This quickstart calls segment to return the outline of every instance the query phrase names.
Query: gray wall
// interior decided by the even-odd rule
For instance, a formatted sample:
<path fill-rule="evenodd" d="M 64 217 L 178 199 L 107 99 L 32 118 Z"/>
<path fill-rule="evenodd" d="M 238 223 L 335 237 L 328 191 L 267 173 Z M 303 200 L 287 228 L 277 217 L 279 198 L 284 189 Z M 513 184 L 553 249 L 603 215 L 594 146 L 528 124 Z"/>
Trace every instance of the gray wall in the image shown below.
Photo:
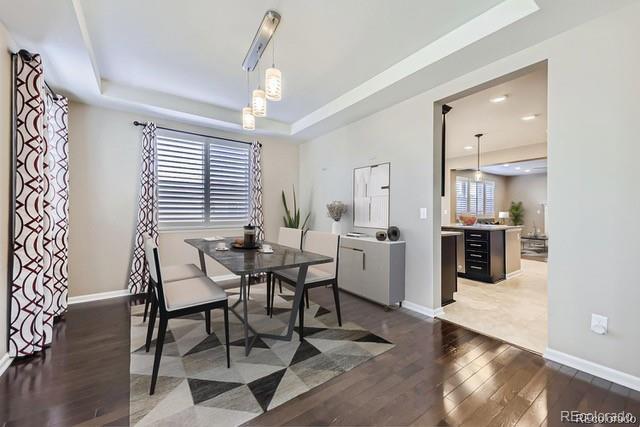
<path fill-rule="evenodd" d="M 527 233 L 535 231 L 534 226 L 541 232 L 545 232 L 545 226 L 544 209 L 542 204 L 547 202 L 547 174 L 541 174 L 525 175 L 508 177 L 506 181 L 506 201 L 507 209 L 512 201 L 523 203 L 524 213 L 523 233 Z"/>
<path fill-rule="evenodd" d="M 638 75 L 640 52 L 631 41 L 640 39 L 640 2 L 625 8 L 448 82 L 434 89 L 318 138 L 302 146 L 300 152 L 300 180 L 303 193 L 314 213 L 316 228 L 328 229 L 329 221 L 325 216 L 324 204 L 331 199 L 351 200 L 351 168 L 384 161 L 391 161 L 391 220 L 400 227 L 407 242 L 406 300 L 431 308 L 438 307 L 440 278 L 439 234 L 441 199 L 439 195 L 438 145 L 437 125 L 434 132 L 434 102 L 538 62 L 548 60 L 549 70 L 548 128 L 549 194 L 550 217 L 548 227 L 554 239 L 549 261 L 549 348 L 639 377 L 640 371 L 637 356 L 640 352 L 640 309 L 640 288 L 637 284 L 636 258 L 640 252 L 640 229 L 636 227 L 621 229 L 620 215 L 603 215 L 602 210 L 593 208 L 594 199 L 604 206 L 616 206 L 616 212 L 640 212 L 640 198 L 628 196 L 637 193 L 635 163 L 640 156 L 638 117 L 640 113 Z M 610 334 L 603 336 L 590 332 L 590 313 L 608 315 Z M 427 207 L 429 219 L 419 220 L 419 207 Z"/>
<path fill-rule="evenodd" d="M 69 293 L 71 297 L 96 293 L 126 289 L 130 252 L 136 217 L 141 128 L 132 125 L 133 120 L 152 120 L 141 115 L 116 111 L 73 102 L 70 106 L 69 130 L 70 134 L 70 245 L 69 264 L 70 274 Z M 298 180 L 298 146 L 285 141 L 267 137 L 260 137 L 263 147 L 263 182 L 266 237 L 274 239 L 282 220 L 280 193 L 281 189 L 289 189 Z M 241 230 L 198 230 L 200 231 L 162 233 L 160 239 L 161 257 L 168 263 L 197 262 L 197 253 L 183 242 L 186 237 L 218 234 L 239 235 Z M 214 135 L 249 140 L 246 136 L 235 135 L 156 119 L 157 124 Z M 211 274 L 229 274 L 223 269 L 211 264 Z"/>
<path fill-rule="evenodd" d="M 390 161 L 390 223 L 399 227 L 401 231 L 401 239 L 406 240 L 406 300 L 429 307 L 433 304 L 430 286 L 430 278 L 424 274 L 432 270 L 430 266 L 433 261 L 432 244 L 428 228 L 433 224 L 433 211 L 429 212 L 427 220 L 419 220 L 419 207 L 428 207 L 434 195 L 426 183 L 432 180 L 433 148 L 428 142 L 431 131 L 431 125 L 423 110 L 420 99 L 416 97 L 306 143 L 300 147 L 300 189 L 305 208 L 309 208 L 312 213 L 312 229 L 329 231 L 332 220 L 326 215 L 326 204 L 333 200 L 339 200 L 349 204 L 349 213 L 342 219 L 344 232 L 352 229 L 352 176 L 353 168 Z M 358 229 L 373 234 L 376 230 Z"/>

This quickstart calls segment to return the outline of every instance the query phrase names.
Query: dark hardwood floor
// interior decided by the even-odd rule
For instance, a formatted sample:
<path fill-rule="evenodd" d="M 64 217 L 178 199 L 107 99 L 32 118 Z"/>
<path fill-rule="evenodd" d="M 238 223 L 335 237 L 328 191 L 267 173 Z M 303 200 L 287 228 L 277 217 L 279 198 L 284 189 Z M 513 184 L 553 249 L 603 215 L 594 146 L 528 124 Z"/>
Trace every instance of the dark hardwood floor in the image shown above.
<path fill-rule="evenodd" d="M 107 424 L 114 421 L 116 425 L 128 425 L 129 385 L 129 298 L 124 298 L 113 299 L 70 306 L 65 318 L 54 325 L 54 342 L 42 355 L 15 361 L 0 378 L 0 419 L 6 426 L 70 426 L 85 422 L 89 425 Z"/>
<path fill-rule="evenodd" d="M 524 426 L 561 425 L 560 411 L 567 410 L 614 412 L 630 411 L 640 419 L 640 393 L 544 359 L 529 352 L 442 321 L 424 318 L 402 310 L 386 312 L 380 307 L 342 292 L 341 296 L 343 319 L 354 322 L 395 343 L 395 348 L 251 421 L 246 425 L 415 425 Z M 106 301 L 71 306 L 65 320 L 57 325 L 55 341 L 44 357 L 14 363 L 0 379 L 0 419 L 7 425 L 65 426 L 78 424 L 93 425 L 126 425 L 128 420 L 129 382 L 129 304 L 125 297 Z M 323 288 L 311 290 L 311 298 L 328 307 L 332 306 L 332 292 Z"/>

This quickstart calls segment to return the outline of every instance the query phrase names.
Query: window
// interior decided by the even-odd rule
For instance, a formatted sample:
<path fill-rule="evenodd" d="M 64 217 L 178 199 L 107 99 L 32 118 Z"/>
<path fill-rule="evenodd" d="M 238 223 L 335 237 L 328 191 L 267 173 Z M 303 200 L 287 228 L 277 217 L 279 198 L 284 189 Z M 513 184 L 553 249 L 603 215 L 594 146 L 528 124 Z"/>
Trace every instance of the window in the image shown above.
<path fill-rule="evenodd" d="M 208 137 L 194 136 L 186 133 L 167 131 L 160 131 L 157 137 L 159 210 L 159 225 L 161 229 L 199 227 L 235 227 L 246 224 L 249 219 L 250 188 L 249 177 L 249 164 L 250 148 L 247 144 Z"/>
<path fill-rule="evenodd" d="M 494 216 L 495 212 L 495 181 L 486 181 L 476 182 L 464 176 L 456 176 L 456 214 L 468 213 L 475 213 L 479 216 Z"/>

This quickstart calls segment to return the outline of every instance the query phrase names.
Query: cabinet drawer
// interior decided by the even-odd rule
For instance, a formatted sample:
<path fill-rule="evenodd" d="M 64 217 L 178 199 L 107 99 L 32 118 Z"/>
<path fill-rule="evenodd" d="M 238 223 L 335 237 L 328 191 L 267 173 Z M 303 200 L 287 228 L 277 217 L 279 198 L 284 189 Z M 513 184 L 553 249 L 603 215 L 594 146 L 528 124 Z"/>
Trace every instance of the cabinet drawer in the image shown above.
<path fill-rule="evenodd" d="M 489 240 L 489 232 L 487 231 L 465 230 L 465 239 L 468 240 L 476 240 L 485 241 L 485 242 Z"/>
<path fill-rule="evenodd" d="M 486 252 L 480 252 L 468 250 L 466 252 L 466 259 L 471 262 L 476 261 L 488 262 L 488 253 Z"/>
<path fill-rule="evenodd" d="M 467 260 L 466 266 L 467 272 L 467 274 L 471 273 L 472 274 L 476 273 L 477 274 L 489 274 L 488 264 L 484 262 L 475 261 Z"/>
<path fill-rule="evenodd" d="M 471 251 L 477 251 L 484 252 L 488 251 L 488 243 L 483 241 L 472 241 L 466 240 L 465 243 L 466 250 Z"/>

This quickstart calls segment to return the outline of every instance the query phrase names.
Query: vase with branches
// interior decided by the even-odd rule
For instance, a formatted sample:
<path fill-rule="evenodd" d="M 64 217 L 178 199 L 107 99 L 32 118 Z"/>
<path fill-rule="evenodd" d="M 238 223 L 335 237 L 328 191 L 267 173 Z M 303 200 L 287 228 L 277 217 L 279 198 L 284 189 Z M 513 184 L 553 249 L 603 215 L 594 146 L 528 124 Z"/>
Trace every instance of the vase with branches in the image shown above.
<path fill-rule="evenodd" d="M 288 228 L 300 228 L 304 230 L 310 217 L 310 213 L 308 213 L 301 225 L 301 215 L 300 210 L 297 206 L 297 201 L 295 189 L 295 186 L 293 186 L 293 212 L 289 210 L 289 209 L 284 189 L 282 192 L 282 200 L 285 211 L 285 216 L 283 216 L 284 226 Z"/>
<path fill-rule="evenodd" d="M 343 202 L 339 201 L 333 201 L 327 205 L 327 210 L 328 216 L 332 218 L 334 221 L 332 224 L 332 234 L 341 234 L 341 226 L 340 222 L 342 215 L 347 212 L 347 206 Z"/>

